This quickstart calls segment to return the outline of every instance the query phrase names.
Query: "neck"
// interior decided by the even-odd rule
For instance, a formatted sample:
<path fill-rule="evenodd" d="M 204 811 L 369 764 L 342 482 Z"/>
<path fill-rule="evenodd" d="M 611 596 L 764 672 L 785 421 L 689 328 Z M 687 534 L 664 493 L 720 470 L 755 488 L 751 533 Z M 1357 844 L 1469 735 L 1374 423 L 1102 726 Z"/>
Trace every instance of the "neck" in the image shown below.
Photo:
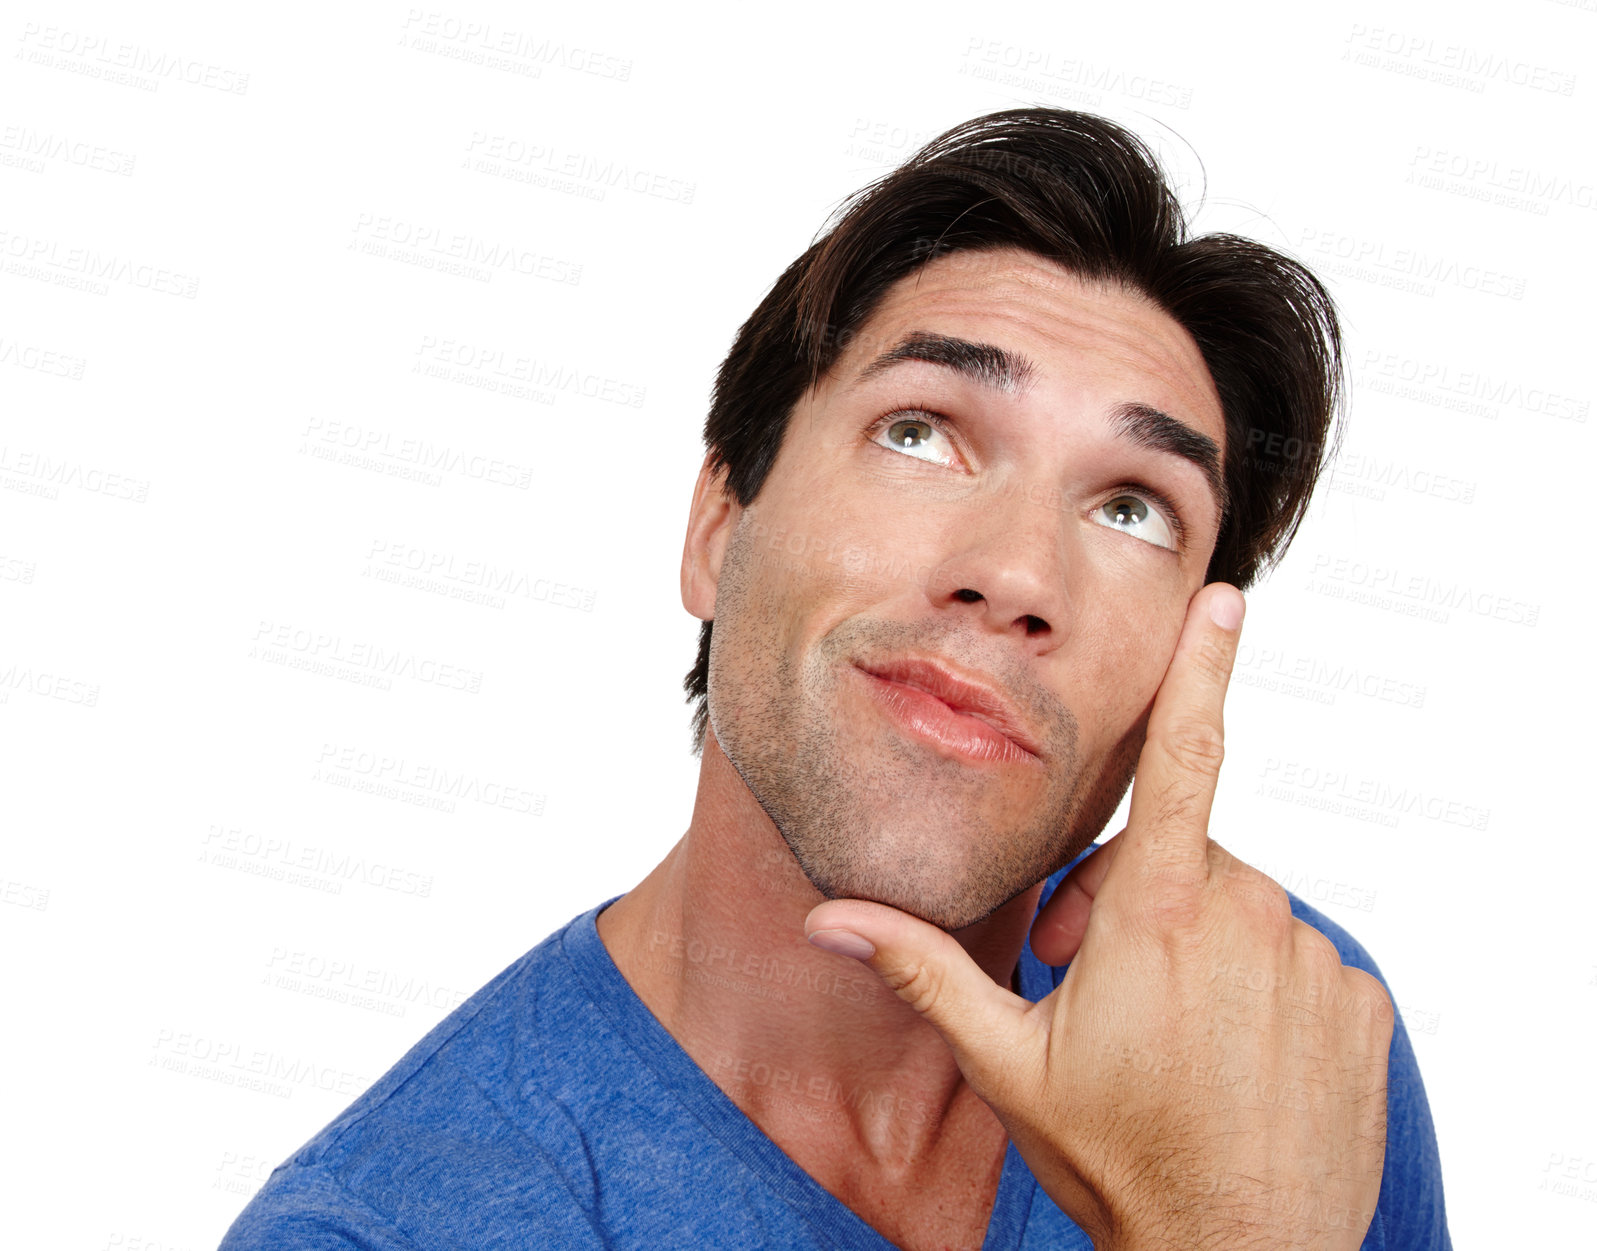
<path fill-rule="evenodd" d="M 992 1131 L 991 1115 L 968 1088 L 941 1037 L 863 964 L 813 948 L 804 938 L 803 919 L 824 898 L 805 877 L 774 826 L 707 731 L 692 822 L 686 834 L 643 883 L 600 914 L 599 935 L 628 983 L 690 1056 L 774 1141 L 824 1138 L 836 1150 L 861 1152 L 880 1169 L 912 1169 L 950 1135 Z M 996 983 L 1011 985 L 1040 890 L 1039 883 L 980 922 L 952 934 Z"/>

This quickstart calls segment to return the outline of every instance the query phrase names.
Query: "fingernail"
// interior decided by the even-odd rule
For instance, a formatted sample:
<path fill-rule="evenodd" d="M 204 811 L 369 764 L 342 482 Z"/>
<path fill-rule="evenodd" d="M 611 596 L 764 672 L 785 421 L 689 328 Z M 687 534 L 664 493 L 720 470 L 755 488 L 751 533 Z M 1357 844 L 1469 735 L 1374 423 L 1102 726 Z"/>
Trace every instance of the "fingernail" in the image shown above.
<path fill-rule="evenodd" d="M 1224 591 L 1215 593 L 1211 596 L 1209 612 L 1214 623 L 1226 630 L 1236 630 L 1240 628 L 1243 619 L 1245 606 L 1244 600 L 1240 592 L 1228 586 Z"/>
<path fill-rule="evenodd" d="M 844 956 L 860 960 L 866 960 L 875 955 L 876 950 L 873 944 L 864 938 L 849 931 L 834 929 L 817 930 L 808 936 L 809 943 L 817 947 Z"/>

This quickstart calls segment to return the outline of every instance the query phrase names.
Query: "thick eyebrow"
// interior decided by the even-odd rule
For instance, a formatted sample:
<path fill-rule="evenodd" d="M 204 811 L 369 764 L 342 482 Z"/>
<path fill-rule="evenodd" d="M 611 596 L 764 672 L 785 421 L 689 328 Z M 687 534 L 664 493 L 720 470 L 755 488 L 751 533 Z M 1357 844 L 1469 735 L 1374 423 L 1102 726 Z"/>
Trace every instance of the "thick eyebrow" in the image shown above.
<path fill-rule="evenodd" d="M 912 331 L 894 346 L 880 354 L 860 371 L 852 385 L 860 384 L 903 361 L 923 361 L 948 368 L 977 384 L 996 390 L 1014 392 L 1028 388 L 1036 373 L 1030 359 L 997 346 L 925 331 Z M 1189 461 L 1202 471 L 1223 519 L 1230 509 L 1218 444 L 1211 438 L 1174 417 L 1143 403 L 1131 402 L 1120 405 L 1110 417 L 1116 434 L 1140 446 Z"/>
<path fill-rule="evenodd" d="M 1221 464 L 1220 449 L 1213 439 L 1163 412 L 1144 404 L 1132 402 L 1120 405 L 1112 415 L 1112 422 L 1119 435 L 1142 447 L 1182 458 L 1195 465 L 1203 472 L 1223 518 L 1228 511 L 1228 499 Z"/>
<path fill-rule="evenodd" d="M 856 384 L 863 382 L 900 362 L 918 360 L 949 368 L 968 380 L 992 389 L 1011 392 L 1023 390 L 1034 377 L 1034 366 L 1027 358 L 997 346 L 969 341 L 957 337 L 914 330 L 896 345 L 879 355 L 858 374 Z"/>

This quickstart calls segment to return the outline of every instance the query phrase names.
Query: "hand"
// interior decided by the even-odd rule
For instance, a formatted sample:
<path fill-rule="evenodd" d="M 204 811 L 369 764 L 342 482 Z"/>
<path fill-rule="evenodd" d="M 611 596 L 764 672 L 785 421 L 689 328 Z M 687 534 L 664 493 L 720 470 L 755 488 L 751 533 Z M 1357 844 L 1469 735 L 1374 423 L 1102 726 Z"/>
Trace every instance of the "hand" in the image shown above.
<path fill-rule="evenodd" d="M 1207 827 L 1223 752 L 1222 707 L 1239 636 L 1243 600 L 1235 588 L 1216 583 L 1194 596 L 1172 662 L 1155 699 L 1132 793 L 1128 827 L 1069 875 L 1034 923 L 1033 948 L 1040 958 L 1070 965 L 1059 988 L 1035 1005 L 995 984 L 948 933 L 896 909 L 859 900 L 830 900 L 811 910 L 805 932 L 824 948 L 831 930 L 857 935 L 875 948 L 865 962 L 940 1031 L 970 1086 L 992 1107 L 1045 1190 L 1102 1248 L 1305 1248 L 1356 1251 L 1373 1217 L 1384 1163 L 1387 1061 L 1394 1016 L 1390 999 L 1375 977 L 1343 965 L 1330 940 L 1292 916 L 1285 890 L 1208 839 Z"/>

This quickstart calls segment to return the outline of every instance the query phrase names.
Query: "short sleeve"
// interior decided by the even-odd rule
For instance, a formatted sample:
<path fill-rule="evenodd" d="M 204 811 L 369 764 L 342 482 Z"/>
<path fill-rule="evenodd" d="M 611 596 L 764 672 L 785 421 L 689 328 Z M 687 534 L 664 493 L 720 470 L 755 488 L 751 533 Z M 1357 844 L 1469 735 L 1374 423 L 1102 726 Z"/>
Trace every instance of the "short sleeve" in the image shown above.
<path fill-rule="evenodd" d="M 290 1163 L 280 1167 L 240 1214 L 223 1237 L 218 1251 L 415 1251 L 418 1249 L 385 1219 L 320 1170 Z"/>
<path fill-rule="evenodd" d="M 1404 1021 L 1399 1012 L 1394 1022 L 1388 1067 L 1387 1151 L 1378 1206 L 1388 1247 L 1408 1251 L 1452 1251 L 1446 1219 L 1438 1146 L 1426 1092 Z M 1322 933 L 1334 944 L 1345 966 L 1363 969 L 1379 980 L 1396 1003 L 1397 999 L 1370 954 L 1348 932 L 1289 891 L 1293 915 Z"/>
<path fill-rule="evenodd" d="M 1394 1251 L 1452 1251 L 1447 1227 L 1438 1146 L 1426 1091 L 1401 1013 L 1395 1019 L 1388 1063 L 1387 1146 L 1377 1213 L 1364 1247 L 1376 1251 L 1383 1246 Z M 1345 965 L 1364 970 L 1379 980 L 1396 1003 L 1397 997 L 1369 953 L 1347 931 L 1288 890 L 1292 914 L 1330 939 Z M 1039 912 L 1071 869 L 1100 846 L 1095 843 L 1049 879 L 1039 899 Z M 1043 966 L 1055 988 L 1063 981 L 1068 966 Z M 1027 939 L 1024 958 L 1035 961 Z"/>
<path fill-rule="evenodd" d="M 409 1183 L 411 1188 L 398 1197 L 403 1208 L 398 1219 L 382 1213 L 345 1187 L 324 1162 L 291 1162 L 279 1168 L 237 1218 L 220 1245 L 219 1251 L 424 1251 L 403 1232 L 414 1216 L 427 1222 L 426 1248 L 445 1244 L 485 1251 L 495 1248 L 556 1247 L 573 1251 L 605 1251 L 608 1245 L 589 1215 L 554 1174 L 534 1167 L 517 1180 L 520 1201 L 509 1205 L 503 1196 L 477 1194 L 468 1186 Z M 484 1190 L 493 1190 L 493 1178 L 483 1177 Z"/>

